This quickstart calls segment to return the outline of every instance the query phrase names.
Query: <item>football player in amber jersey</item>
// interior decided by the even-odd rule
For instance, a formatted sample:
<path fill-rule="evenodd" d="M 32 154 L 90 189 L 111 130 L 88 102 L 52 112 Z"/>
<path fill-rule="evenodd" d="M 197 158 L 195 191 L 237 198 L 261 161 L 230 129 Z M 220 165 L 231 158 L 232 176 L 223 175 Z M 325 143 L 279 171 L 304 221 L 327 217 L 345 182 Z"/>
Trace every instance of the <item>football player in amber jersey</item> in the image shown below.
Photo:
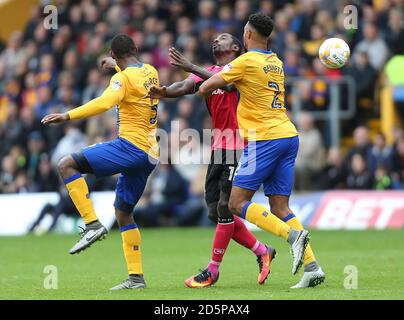
<path fill-rule="evenodd" d="M 257 13 L 250 16 L 244 30 L 244 41 L 247 52 L 225 66 L 223 70 L 206 81 L 200 86 L 199 91 L 202 95 L 207 95 L 219 88 L 231 83 L 240 91 L 240 99 L 237 111 L 238 124 L 244 137 L 248 142 L 235 173 L 231 195 L 229 201 L 229 209 L 259 227 L 283 238 L 290 244 L 293 258 L 292 273 L 296 274 L 303 263 L 305 272 L 301 280 L 294 288 L 315 286 L 324 281 L 325 275 L 317 263 L 309 244 L 309 235 L 292 212 L 288 204 L 293 185 L 294 165 L 297 154 L 299 141 L 297 130 L 287 116 L 284 101 L 284 74 L 282 61 L 278 58 L 276 54 L 267 48 L 269 37 L 273 29 L 273 22 L 271 18 L 261 13 Z M 261 205 L 251 201 L 253 196 L 262 184 L 269 201 L 271 212 Z"/>
<path fill-rule="evenodd" d="M 128 279 L 111 290 L 143 288 L 147 287 L 143 276 L 141 256 L 141 239 L 139 230 L 134 220 L 132 212 L 144 190 L 148 177 L 157 164 L 158 154 L 158 144 L 156 138 L 157 114 L 157 99 L 144 98 L 150 86 L 159 84 L 158 73 L 153 66 L 141 63 L 137 58 L 137 49 L 132 39 L 128 35 L 121 34 L 112 38 L 110 55 L 116 62 L 118 72 L 112 77 L 109 85 L 102 95 L 81 106 L 61 114 L 52 114 L 45 116 L 42 120 L 43 124 L 58 123 L 71 120 L 82 119 L 102 113 L 112 108 L 116 109 L 118 132 L 118 137 L 114 140 L 89 146 L 77 153 L 66 156 L 59 161 L 58 168 L 74 204 L 85 222 L 85 227 L 78 242 L 71 248 L 70 253 L 75 254 L 87 248 L 96 241 L 102 239 L 107 233 L 107 229 L 99 222 L 89 195 L 88 187 L 81 174 L 88 173 L 93 174 L 98 177 L 119 174 L 116 190 L 116 196 L 114 204 L 116 217 L 119 225 L 123 242 L 123 249 L 129 273 Z"/>

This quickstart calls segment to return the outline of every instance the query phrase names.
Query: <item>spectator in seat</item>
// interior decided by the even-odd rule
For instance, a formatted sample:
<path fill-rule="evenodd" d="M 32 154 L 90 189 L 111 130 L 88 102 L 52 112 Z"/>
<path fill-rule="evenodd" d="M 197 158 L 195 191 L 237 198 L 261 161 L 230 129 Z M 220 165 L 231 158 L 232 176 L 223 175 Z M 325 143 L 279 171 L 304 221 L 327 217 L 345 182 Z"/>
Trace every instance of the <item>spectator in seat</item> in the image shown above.
<path fill-rule="evenodd" d="M 359 153 L 352 154 L 350 166 L 351 166 L 351 171 L 348 175 L 346 181 L 346 186 L 348 189 L 359 190 L 364 190 L 373 189 L 374 184 L 374 180 L 371 172 L 367 169 L 366 164 L 365 158 Z"/>
<path fill-rule="evenodd" d="M 279 58 L 283 60 L 285 57 L 287 60 L 287 56 L 285 56 L 285 52 L 287 47 L 286 40 L 286 35 L 289 29 L 290 19 L 289 21 L 289 16 L 287 15 L 282 11 L 275 13 L 275 26 L 276 26 L 274 35 L 272 37 L 272 43 L 271 47 L 273 48 L 274 52 L 276 52 Z M 288 75 L 288 74 L 285 69 L 285 74 Z"/>
<path fill-rule="evenodd" d="M 19 171 L 22 170 L 26 167 L 27 159 L 26 152 L 25 148 L 21 145 L 14 145 L 10 150 L 9 154 L 12 158 L 13 156 L 13 161 L 16 163 L 18 172 Z"/>
<path fill-rule="evenodd" d="M 369 152 L 372 146 L 369 138 L 369 134 L 368 129 L 364 126 L 359 126 L 353 131 L 354 145 L 348 151 L 347 155 L 345 159 L 345 164 L 347 171 L 351 172 L 352 170 L 351 166 L 352 160 L 353 155 L 358 153 L 365 159 L 367 159 L 368 155 Z"/>
<path fill-rule="evenodd" d="M 41 131 L 42 127 L 39 121 L 37 121 L 35 117 L 35 113 L 34 109 L 25 107 L 20 112 L 20 119 L 22 127 L 22 132 L 20 137 L 21 143 L 21 144 L 26 145 L 28 142 L 28 138 L 30 133 L 34 131 Z"/>
<path fill-rule="evenodd" d="M 214 16 L 216 8 L 216 5 L 214 1 L 210 0 L 203 0 L 198 3 L 199 18 L 196 20 L 195 25 L 195 29 L 198 30 L 202 30 L 208 28 L 213 27 L 215 23 Z"/>
<path fill-rule="evenodd" d="M 39 71 L 36 75 L 37 80 L 39 85 L 44 86 L 48 86 L 53 89 L 56 88 L 57 82 L 57 71 L 55 67 L 55 63 L 54 58 L 52 54 L 46 54 L 41 56 L 40 61 L 40 66 Z"/>
<path fill-rule="evenodd" d="M 326 164 L 324 168 L 313 180 L 318 190 L 340 189 L 344 187 L 344 184 L 346 180 L 346 172 L 345 168 L 343 164 L 343 159 L 339 148 L 331 147 L 328 152 Z"/>
<path fill-rule="evenodd" d="M 17 191 L 15 187 L 15 181 L 17 174 L 17 166 L 12 156 L 8 155 L 3 158 L 1 163 L 0 182 L 0 193 L 12 193 Z"/>
<path fill-rule="evenodd" d="M 18 112 L 18 108 L 16 104 L 10 102 L 7 107 L 7 117 L 4 124 L 0 124 L 0 156 L 1 156 L 9 152 L 10 148 L 15 144 L 21 142 L 21 135 L 23 130 L 21 122 L 18 116 L 19 116 Z"/>
<path fill-rule="evenodd" d="M 321 171 L 324 166 L 324 159 L 325 153 L 320 132 L 314 125 L 314 118 L 309 112 L 302 112 L 298 118 L 299 136 L 299 150 L 296 162 L 296 186 L 301 190 L 313 190 L 313 177 Z"/>
<path fill-rule="evenodd" d="M 99 70 L 95 68 L 94 68 L 89 71 L 89 73 L 87 79 L 87 84 L 83 90 L 81 104 L 84 104 L 97 97 L 101 95 L 103 91 L 100 85 L 101 81 L 101 75 Z"/>
<path fill-rule="evenodd" d="M 251 4 L 249 0 L 236 0 L 235 4 L 234 13 L 236 21 L 236 26 L 237 30 L 235 35 L 240 39 L 242 38 L 244 30 L 244 26 L 248 20 L 248 17 L 251 12 Z"/>
<path fill-rule="evenodd" d="M 46 153 L 42 153 L 40 157 L 38 169 L 38 175 L 36 180 L 35 187 L 36 191 L 41 192 L 53 192 L 58 189 L 59 183 L 59 179 L 54 170 L 50 161 L 49 157 Z"/>
<path fill-rule="evenodd" d="M 35 181 L 38 176 L 39 164 L 40 160 L 40 156 L 45 150 L 45 142 L 43 137 L 41 133 L 37 131 L 33 131 L 29 136 L 28 141 L 28 148 L 27 159 L 26 170 L 29 178 Z"/>
<path fill-rule="evenodd" d="M 25 87 L 23 91 L 22 90 L 21 99 L 23 107 L 32 109 L 34 108 L 37 101 L 37 87 L 36 78 L 34 73 L 30 72 L 25 77 Z"/>
<path fill-rule="evenodd" d="M 54 107 L 55 102 L 52 98 L 52 92 L 50 87 L 45 85 L 43 85 L 39 87 L 37 94 L 37 104 L 35 105 L 35 109 L 36 117 L 38 120 L 42 119 L 45 115 L 49 113 L 52 107 Z"/>
<path fill-rule="evenodd" d="M 370 107 L 374 97 L 374 90 L 378 75 L 375 69 L 370 65 L 369 60 L 368 54 L 364 51 L 358 52 L 354 58 L 352 66 L 346 69 L 346 75 L 351 76 L 355 82 L 356 92 L 356 99 L 359 107 Z"/>
<path fill-rule="evenodd" d="M 289 77 L 298 76 L 299 76 L 299 52 L 295 50 L 287 50 L 285 54 L 285 60 L 283 65 L 285 76 Z"/>
<path fill-rule="evenodd" d="M 216 22 L 215 25 L 216 30 L 221 33 L 225 32 L 229 33 L 233 33 L 235 29 L 235 21 L 233 12 L 230 6 L 226 5 L 224 5 L 220 7 L 219 12 L 219 18 Z"/>
<path fill-rule="evenodd" d="M 354 52 L 354 56 L 361 52 L 366 52 L 368 55 L 370 64 L 375 70 L 380 71 L 382 68 L 389 54 L 389 51 L 385 41 L 379 36 L 377 26 L 374 24 L 369 22 L 364 25 L 364 39 L 358 43 L 356 47 Z"/>
<path fill-rule="evenodd" d="M 389 146 L 387 144 L 385 136 L 381 132 L 376 135 L 374 140 L 374 144 L 369 153 L 367 159 L 367 167 L 373 174 L 380 165 L 387 170 L 391 170 L 393 166 L 393 149 Z"/>
<path fill-rule="evenodd" d="M 375 182 L 375 186 L 373 187 L 377 190 L 385 190 L 392 189 L 393 187 L 393 183 L 391 178 L 389 174 L 389 170 L 382 165 L 379 165 L 376 170 L 374 176 Z"/>
<path fill-rule="evenodd" d="M 388 27 L 385 33 L 386 42 L 391 52 L 394 54 L 398 53 L 399 48 L 404 38 L 404 18 L 402 9 L 396 7 L 389 10 L 388 16 Z"/>
<path fill-rule="evenodd" d="M 4 71 L 6 78 L 10 78 L 13 73 L 18 66 L 24 62 L 25 56 L 24 48 L 22 47 L 23 35 L 20 31 L 14 31 L 11 35 L 8 42 L 5 50 L 0 53 L 0 64 L 3 64 L 6 70 Z"/>
<path fill-rule="evenodd" d="M 77 127 L 75 123 L 68 123 L 65 128 L 65 135 L 59 142 L 56 147 L 52 157 L 51 161 L 54 167 L 56 167 L 58 162 L 63 156 L 67 154 L 71 154 L 78 151 L 87 145 L 87 138 Z"/>

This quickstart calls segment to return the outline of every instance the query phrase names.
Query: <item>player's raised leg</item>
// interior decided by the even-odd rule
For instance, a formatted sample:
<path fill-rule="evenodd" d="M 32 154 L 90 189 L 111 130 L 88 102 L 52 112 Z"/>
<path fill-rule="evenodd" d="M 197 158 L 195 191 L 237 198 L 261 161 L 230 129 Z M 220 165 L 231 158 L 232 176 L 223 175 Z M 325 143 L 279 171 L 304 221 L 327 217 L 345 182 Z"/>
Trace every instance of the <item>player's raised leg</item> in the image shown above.
<path fill-rule="evenodd" d="M 82 233 L 80 239 L 70 250 L 70 254 L 75 254 L 87 248 L 94 242 L 103 238 L 108 232 L 106 228 L 100 223 L 97 217 L 91 200 L 89 196 L 89 192 L 87 184 L 83 177 L 81 175 L 80 166 L 71 155 L 69 155 L 61 159 L 58 164 L 58 170 L 69 192 L 69 195 L 85 223 L 85 228 Z"/>
<path fill-rule="evenodd" d="M 125 204 L 123 200 L 119 200 L 114 202 L 116 207 L 115 213 L 120 229 L 123 245 L 123 251 L 128 270 L 128 278 L 120 284 L 111 288 L 110 290 L 135 289 L 142 289 L 147 287 L 144 279 L 142 266 L 141 247 L 141 237 L 139 229 L 134 220 L 132 212 L 133 206 Z M 125 210 L 118 209 L 118 207 L 123 209 Z"/>
<path fill-rule="evenodd" d="M 317 262 L 310 244 L 308 244 L 304 257 L 304 272 L 303 276 L 299 282 L 291 288 L 297 288 L 314 287 L 322 283 L 325 279 L 325 274 L 322 269 Z M 297 230 L 304 230 L 303 226 L 297 217 L 293 214 L 291 209 L 289 207 L 289 197 L 280 195 L 271 195 L 269 198 L 270 207 L 272 212 L 281 219 L 293 228 Z"/>

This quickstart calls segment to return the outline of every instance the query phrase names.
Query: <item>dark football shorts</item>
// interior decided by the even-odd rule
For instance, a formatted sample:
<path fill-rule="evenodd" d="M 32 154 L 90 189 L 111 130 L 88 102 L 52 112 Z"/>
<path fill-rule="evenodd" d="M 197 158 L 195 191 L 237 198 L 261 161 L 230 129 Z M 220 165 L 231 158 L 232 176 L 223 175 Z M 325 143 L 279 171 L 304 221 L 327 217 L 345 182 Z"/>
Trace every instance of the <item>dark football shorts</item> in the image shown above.
<path fill-rule="evenodd" d="M 211 157 L 207 172 L 205 184 L 205 200 L 207 204 L 218 202 L 220 197 L 221 192 L 225 194 L 229 197 L 231 192 L 232 184 L 233 179 L 235 170 L 238 164 L 238 160 L 242 153 L 242 149 L 236 150 L 217 149 L 212 151 Z"/>

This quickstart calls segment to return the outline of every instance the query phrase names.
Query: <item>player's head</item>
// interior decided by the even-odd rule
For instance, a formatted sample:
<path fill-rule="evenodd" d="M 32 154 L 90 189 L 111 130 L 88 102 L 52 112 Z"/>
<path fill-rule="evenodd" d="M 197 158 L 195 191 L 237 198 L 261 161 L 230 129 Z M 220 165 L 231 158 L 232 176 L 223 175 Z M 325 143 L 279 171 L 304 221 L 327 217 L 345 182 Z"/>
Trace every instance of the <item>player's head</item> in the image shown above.
<path fill-rule="evenodd" d="M 214 40 L 212 46 L 212 50 L 213 54 L 216 58 L 220 58 L 220 57 L 228 54 L 231 58 L 230 62 L 232 60 L 241 54 L 242 50 L 242 45 L 240 41 L 234 36 L 228 33 L 220 33 Z"/>
<path fill-rule="evenodd" d="M 267 43 L 270 35 L 271 35 L 274 25 L 273 21 L 270 17 L 263 13 L 256 13 L 250 15 L 247 23 L 244 29 L 244 45 L 247 50 L 249 50 L 249 43 L 254 42 Z"/>
<path fill-rule="evenodd" d="M 137 53 L 137 48 L 132 38 L 127 35 L 123 34 L 117 34 L 119 35 L 114 36 L 111 42 L 111 55 L 115 60 L 128 58 L 129 57 L 136 57 Z"/>

